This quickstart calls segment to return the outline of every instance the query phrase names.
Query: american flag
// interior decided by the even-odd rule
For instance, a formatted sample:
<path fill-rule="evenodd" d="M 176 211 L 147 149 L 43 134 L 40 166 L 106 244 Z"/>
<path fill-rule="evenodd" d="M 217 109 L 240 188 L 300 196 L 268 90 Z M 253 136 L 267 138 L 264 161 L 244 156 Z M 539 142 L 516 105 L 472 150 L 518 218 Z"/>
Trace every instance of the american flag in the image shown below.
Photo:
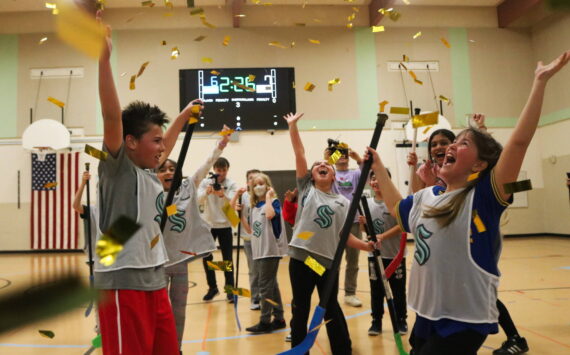
<path fill-rule="evenodd" d="M 78 214 L 73 211 L 73 198 L 79 186 L 79 152 L 70 152 L 72 153 L 46 154 L 43 162 L 38 158 L 38 154 L 32 153 L 32 193 L 30 222 L 31 240 L 31 249 L 78 249 Z"/>

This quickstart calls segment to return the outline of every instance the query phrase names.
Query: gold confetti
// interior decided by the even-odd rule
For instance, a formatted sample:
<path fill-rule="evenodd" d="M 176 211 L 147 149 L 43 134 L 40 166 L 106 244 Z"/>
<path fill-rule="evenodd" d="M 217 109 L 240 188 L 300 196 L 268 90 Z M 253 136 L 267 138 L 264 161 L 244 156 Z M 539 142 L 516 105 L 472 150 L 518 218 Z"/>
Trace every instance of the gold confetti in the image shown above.
<path fill-rule="evenodd" d="M 330 320 L 327 320 L 320 324 L 308 331 L 310 332 L 308 333 L 313 332 L 319 329 L 323 326 L 330 322 L 331 320 L 332 322 L 332 319 L 328 319 Z"/>
<path fill-rule="evenodd" d="M 326 270 L 327 269 L 323 266 L 316 260 L 310 256 L 309 256 L 305 259 L 304 263 L 316 273 L 320 276 L 324 275 L 323 274 Z"/>
<path fill-rule="evenodd" d="M 41 45 L 41 44 L 45 43 L 48 39 L 48 37 L 43 37 L 43 38 L 37 43 Z"/>
<path fill-rule="evenodd" d="M 275 301 L 272 300 L 268 298 L 266 298 L 263 300 L 269 303 L 275 307 L 279 307 L 279 304 Z"/>
<path fill-rule="evenodd" d="M 525 191 L 532 190 L 532 186 L 531 181 L 529 178 L 528 180 L 524 180 L 515 182 L 507 183 L 503 185 L 503 189 L 506 195 L 507 194 L 512 194 Z"/>
<path fill-rule="evenodd" d="M 173 8 L 173 5 L 171 1 L 169 0 L 164 0 L 165 6 L 166 7 L 170 10 L 174 9 Z"/>
<path fill-rule="evenodd" d="M 451 48 L 451 46 L 449 42 L 443 37 L 440 38 L 440 39 L 443 44 L 448 48 Z"/>
<path fill-rule="evenodd" d="M 191 125 L 199 122 L 199 120 L 197 118 L 193 117 L 192 116 L 189 120 L 188 124 Z"/>
<path fill-rule="evenodd" d="M 416 33 L 413 37 L 413 39 L 416 39 L 422 35 L 422 32 L 420 31 Z"/>
<path fill-rule="evenodd" d="M 400 114 L 407 115 L 411 112 L 410 111 L 409 107 L 391 107 L 390 110 L 390 114 Z"/>
<path fill-rule="evenodd" d="M 316 86 L 313 84 L 309 82 L 307 82 L 304 87 L 304 90 L 310 92 L 312 92 L 315 88 Z"/>
<path fill-rule="evenodd" d="M 85 153 L 86 153 L 91 156 L 102 161 L 106 161 L 106 160 L 108 156 L 108 152 L 104 152 L 87 144 L 85 146 Z"/>
<path fill-rule="evenodd" d="M 416 79 L 415 78 L 414 82 L 420 85 L 423 85 L 423 81 Z"/>
<path fill-rule="evenodd" d="M 132 75 L 130 79 L 129 88 L 131 90 L 135 90 L 136 86 L 135 85 L 136 75 Z"/>
<path fill-rule="evenodd" d="M 299 233 L 297 236 L 297 238 L 304 240 L 307 240 L 314 236 L 315 233 L 310 231 L 306 231 Z"/>
<path fill-rule="evenodd" d="M 384 32 L 385 30 L 384 26 L 372 26 L 372 32 L 375 33 L 380 32 Z"/>
<path fill-rule="evenodd" d="M 155 3 L 153 1 L 149 0 L 147 1 L 142 1 L 141 4 L 143 7 L 154 7 L 155 5 Z"/>
<path fill-rule="evenodd" d="M 281 42 L 275 41 L 273 41 L 268 43 L 269 46 L 272 46 L 284 49 L 287 48 L 287 47 L 280 43 Z"/>
<path fill-rule="evenodd" d="M 403 54 L 403 61 L 405 62 L 409 62 L 410 59 L 409 58 L 407 55 Z"/>
<path fill-rule="evenodd" d="M 235 15 L 234 16 L 234 17 L 241 18 L 243 18 L 247 16 L 244 14 L 237 14 Z"/>
<path fill-rule="evenodd" d="M 478 233 L 482 233 L 486 231 L 486 228 L 483 222 L 479 216 L 477 210 L 474 210 L 473 213 L 473 223 L 474 223 Z"/>
<path fill-rule="evenodd" d="M 190 11 L 190 15 L 194 16 L 196 15 L 200 15 L 204 13 L 204 9 L 202 8 L 195 8 L 191 10 Z"/>
<path fill-rule="evenodd" d="M 57 4 L 53 3 L 47 3 L 46 1 L 45 6 L 45 7 L 52 10 L 52 14 L 54 15 L 58 15 L 59 13 L 59 9 L 57 8 Z"/>
<path fill-rule="evenodd" d="M 356 13 L 353 13 L 347 17 L 347 21 L 349 21 L 349 22 L 354 20 L 356 16 Z"/>
<path fill-rule="evenodd" d="M 205 39 L 207 37 L 205 36 L 201 35 L 197 37 L 193 40 L 199 42 Z"/>
<path fill-rule="evenodd" d="M 211 29 L 218 27 L 208 22 L 207 21 L 205 17 L 206 16 L 201 16 L 200 18 L 203 25 L 209 28 L 213 28 Z"/>
<path fill-rule="evenodd" d="M 61 1 L 60 6 L 60 14 L 57 18 L 56 23 L 56 30 L 59 38 L 67 44 L 79 51 L 93 58 L 99 58 L 101 52 L 106 44 L 105 38 L 106 34 L 106 29 L 93 18 L 85 12 L 72 5 Z"/>
<path fill-rule="evenodd" d="M 248 77 L 249 82 L 254 82 L 254 81 L 256 77 L 255 75 L 251 74 L 249 74 Z"/>
<path fill-rule="evenodd" d="M 163 40 L 161 42 L 162 47 L 163 46 L 167 45 L 167 41 Z"/>
<path fill-rule="evenodd" d="M 388 15 L 390 19 L 391 20 L 395 22 L 399 20 L 402 14 L 394 10 L 393 10 L 389 12 Z"/>
<path fill-rule="evenodd" d="M 408 68 L 401 62 L 400 61 L 399 66 L 403 67 L 407 72 L 408 70 Z"/>
<path fill-rule="evenodd" d="M 213 61 L 213 59 L 209 57 L 202 57 L 202 62 L 207 63 L 212 63 Z"/>
<path fill-rule="evenodd" d="M 314 17 L 313 22 L 318 23 L 322 23 L 322 20 L 317 18 L 315 18 Z"/>
<path fill-rule="evenodd" d="M 151 241 L 150 245 L 151 249 L 153 249 L 159 241 L 160 239 L 160 234 L 157 234 Z"/>
<path fill-rule="evenodd" d="M 55 333 L 53 331 L 47 330 L 38 330 L 39 334 L 44 337 L 52 339 L 55 337 Z"/>
<path fill-rule="evenodd" d="M 215 70 L 211 70 L 210 74 L 211 73 L 213 75 L 217 76 L 221 74 L 220 72 Z"/>
<path fill-rule="evenodd" d="M 217 271 L 231 272 L 233 271 L 232 262 L 230 261 L 207 261 L 207 266 L 211 269 Z"/>
<path fill-rule="evenodd" d="M 148 61 L 144 63 L 143 63 L 140 68 L 137 75 L 137 78 L 141 76 L 145 70 L 149 63 Z"/>
<path fill-rule="evenodd" d="M 425 126 L 430 125 L 434 125 L 438 123 L 439 113 L 440 112 L 434 112 L 424 114 L 416 115 L 412 118 L 412 124 L 413 128 L 416 128 Z"/>
<path fill-rule="evenodd" d="M 52 97 L 48 97 L 47 100 L 52 103 L 61 108 L 63 108 L 65 105 L 66 104 Z"/>
<path fill-rule="evenodd" d="M 333 91 L 333 86 L 339 84 L 340 82 L 340 78 L 335 78 L 333 79 L 328 81 L 328 91 Z"/>
<path fill-rule="evenodd" d="M 250 290 L 243 288 L 233 288 L 232 290 L 232 294 L 239 296 L 247 297 L 251 297 L 251 293 Z"/>
<path fill-rule="evenodd" d="M 49 182 L 45 184 L 44 183 L 44 188 L 50 189 L 55 187 L 59 184 L 56 182 Z"/>
<path fill-rule="evenodd" d="M 177 212 L 177 206 L 174 204 L 173 204 L 166 207 L 167 216 L 171 216 L 176 214 Z"/>
<path fill-rule="evenodd" d="M 359 12 L 359 8 L 355 7 L 352 7 L 352 10 L 357 13 Z"/>
<path fill-rule="evenodd" d="M 96 253 L 100 258 L 100 262 L 102 265 L 109 266 L 115 263 L 117 256 L 122 250 L 125 243 L 139 230 L 141 226 L 127 217 L 121 216 L 110 227 L 99 239 L 96 244 Z"/>
<path fill-rule="evenodd" d="M 180 52 L 178 48 L 179 47 L 173 47 L 171 50 L 171 59 L 173 60 L 178 58 L 180 54 Z"/>
<path fill-rule="evenodd" d="M 433 127 L 431 124 L 430 126 L 426 126 L 426 127 L 423 131 L 422 133 L 424 134 L 428 134 L 426 133 Z"/>
<path fill-rule="evenodd" d="M 350 29 L 354 28 L 353 27 L 353 23 L 347 23 L 346 27 Z"/>
<path fill-rule="evenodd" d="M 385 113 L 385 107 L 389 102 L 385 100 L 379 103 L 379 112 L 383 113 L 384 111 Z"/>
<path fill-rule="evenodd" d="M 417 80 L 417 77 L 414 71 L 410 70 L 409 73 L 410 76 L 415 80 Z"/>
<path fill-rule="evenodd" d="M 409 0 L 402 0 L 406 5 L 410 5 L 410 4 Z"/>
<path fill-rule="evenodd" d="M 253 87 L 249 87 L 235 81 L 232 81 L 231 84 L 240 88 L 243 90 L 250 92 L 255 92 L 255 89 Z"/>
<path fill-rule="evenodd" d="M 308 39 L 309 42 L 313 44 L 320 44 L 320 40 L 314 39 Z"/>
<path fill-rule="evenodd" d="M 231 39 L 231 37 L 229 36 L 224 36 L 223 42 L 221 43 L 225 46 L 228 46 Z"/>
<path fill-rule="evenodd" d="M 439 95 L 439 99 L 445 102 L 447 102 L 447 105 L 450 105 L 451 104 L 451 100 L 448 98 L 442 95 Z"/>
<path fill-rule="evenodd" d="M 478 178 L 480 174 L 481 173 L 477 172 L 472 174 L 467 178 L 467 182 L 473 181 L 474 180 Z"/>
<path fill-rule="evenodd" d="M 338 150 L 337 150 L 329 156 L 328 163 L 332 165 L 336 164 L 337 161 L 342 157 L 342 153 Z"/>
<path fill-rule="evenodd" d="M 240 220 L 238 215 L 236 211 L 231 206 L 227 200 L 226 202 L 222 208 L 222 211 L 225 215 L 232 226 L 235 227 L 239 224 Z M 235 131 L 232 129 L 228 130 L 223 130 L 218 133 L 221 136 L 228 136 L 230 135 Z"/>

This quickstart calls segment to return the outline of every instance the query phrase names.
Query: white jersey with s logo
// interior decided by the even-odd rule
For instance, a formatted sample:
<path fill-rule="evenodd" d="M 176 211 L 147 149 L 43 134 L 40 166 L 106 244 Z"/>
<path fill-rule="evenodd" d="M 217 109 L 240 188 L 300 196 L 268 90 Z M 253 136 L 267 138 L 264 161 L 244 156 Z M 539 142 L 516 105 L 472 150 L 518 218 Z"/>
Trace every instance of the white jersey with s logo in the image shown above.
<path fill-rule="evenodd" d="M 263 206 L 251 208 L 250 225 L 252 230 L 251 237 L 252 256 L 254 260 L 273 257 L 282 257 L 287 255 L 288 249 L 287 240 L 282 213 L 273 217 L 278 219 L 280 225 L 278 237 L 275 234 L 275 229 L 273 228 L 272 221 L 266 218 L 265 209 L 265 204 L 261 205 Z M 277 199 L 275 203 L 280 204 Z"/>

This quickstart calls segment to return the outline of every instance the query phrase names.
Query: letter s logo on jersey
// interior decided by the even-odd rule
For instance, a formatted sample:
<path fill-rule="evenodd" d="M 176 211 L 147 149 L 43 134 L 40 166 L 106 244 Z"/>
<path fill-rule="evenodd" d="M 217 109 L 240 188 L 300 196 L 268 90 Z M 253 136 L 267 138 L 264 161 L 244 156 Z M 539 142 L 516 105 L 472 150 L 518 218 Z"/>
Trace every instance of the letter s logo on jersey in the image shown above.
<path fill-rule="evenodd" d="M 415 239 L 416 244 L 416 248 L 414 256 L 419 265 L 424 265 L 428 260 L 430 256 L 430 249 L 425 240 L 430 238 L 433 233 L 426 229 L 424 225 L 420 224 L 417 228 L 417 232 L 413 234 Z"/>
<path fill-rule="evenodd" d="M 313 220 L 315 222 L 322 228 L 325 229 L 331 226 L 332 224 L 332 217 L 330 217 L 334 215 L 334 212 L 330 206 L 326 205 L 323 205 L 318 207 L 316 212 L 319 217 Z"/>
<path fill-rule="evenodd" d="M 184 217 L 186 211 L 177 210 L 177 213 L 166 218 L 171 222 L 172 226 L 171 225 L 170 230 L 181 233 L 185 229 L 186 225 L 186 221 Z M 162 217 L 162 213 L 164 208 L 164 193 L 160 192 L 155 202 L 155 206 L 158 213 L 154 218 L 154 221 L 160 225 Z"/>
<path fill-rule="evenodd" d="M 253 235 L 256 237 L 260 237 L 262 230 L 262 222 L 258 221 L 255 221 L 253 225 Z"/>
<path fill-rule="evenodd" d="M 374 230 L 376 234 L 380 234 L 384 232 L 384 223 L 382 220 L 377 218 L 378 219 L 374 219 L 373 222 Z"/>

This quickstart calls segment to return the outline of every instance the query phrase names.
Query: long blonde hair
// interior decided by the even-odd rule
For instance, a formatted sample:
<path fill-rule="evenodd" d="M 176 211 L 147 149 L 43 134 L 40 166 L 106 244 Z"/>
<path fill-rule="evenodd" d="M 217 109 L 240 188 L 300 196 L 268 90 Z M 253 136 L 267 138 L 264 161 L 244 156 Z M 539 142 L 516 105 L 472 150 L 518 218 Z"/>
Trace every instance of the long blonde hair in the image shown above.
<path fill-rule="evenodd" d="M 502 146 L 490 135 L 477 129 L 469 128 L 462 131 L 457 137 L 470 133 L 476 146 L 479 160 L 487 162 L 487 167 L 480 173 L 478 178 L 468 183 L 465 189 L 452 197 L 448 203 L 440 207 L 426 206 L 423 207 L 423 217 L 430 218 L 436 218 L 441 227 L 445 227 L 452 223 L 457 216 L 462 205 L 470 191 L 474 188 L 478 180 L 490 172 L 497 162 L 502 151 Z"/>
<path fill-rule="evenodd" d="M 259 173 L 253 176 L 252 192 L 250 195 L 250 204 L 251 208 L 255 207 L 260 201 L 259 197 L 254 193 L 253 189 L 255 186 L 255 182 L 258 178 L 262 178 L 265 182 L 266 188 L 267 188 L 266 192 L 271 188 L 273 187 L 271 180 L 269 176 L 263 173 Z M 277 192 L 275 192 L 275 196 L 277 199 Z"/>

